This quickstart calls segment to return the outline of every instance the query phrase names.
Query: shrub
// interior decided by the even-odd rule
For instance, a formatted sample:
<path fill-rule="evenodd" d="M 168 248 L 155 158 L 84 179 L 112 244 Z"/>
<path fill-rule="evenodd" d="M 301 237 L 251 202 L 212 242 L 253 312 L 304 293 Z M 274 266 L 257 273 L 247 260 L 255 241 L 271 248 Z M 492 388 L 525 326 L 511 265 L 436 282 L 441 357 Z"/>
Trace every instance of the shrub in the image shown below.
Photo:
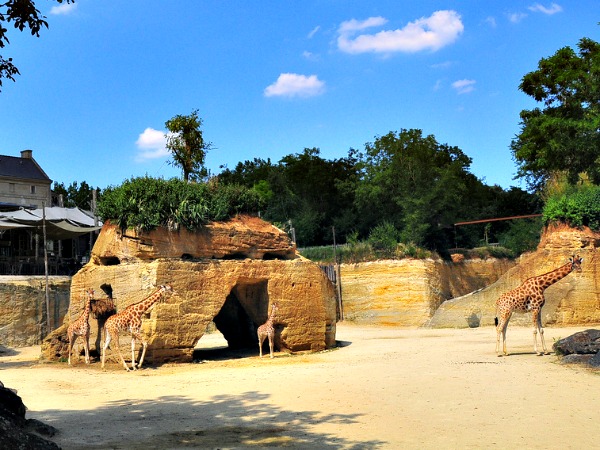
<path fill-rule="evenodd" d="M 584 185 L 572 189 L 567 192 L 549 197 L 543 210 L 543 220 L 546 225 L 551 223 L 562 222 L 574 227 L 588 226 L 595 231 L 600 231 L 600 186 Z"/>
<path fill-rule="evenodd" d="M 224 220 L 241 213 L 256 213 L 262 205 L 259 194 L 247 188 L 235 185 L 225 185 L 198 183 L 188 183 L 179 179 L 164 180 L 146 176 L 126 180 L 122 185 L 105 189 L 98 203 L 98 214 L 104 221 L 110 220 L 123 229 L 132 228 L 147 231 L 160 226 L 175 228 L 184 227 L 192 231 L 198 229 L 208 222 Z"/>

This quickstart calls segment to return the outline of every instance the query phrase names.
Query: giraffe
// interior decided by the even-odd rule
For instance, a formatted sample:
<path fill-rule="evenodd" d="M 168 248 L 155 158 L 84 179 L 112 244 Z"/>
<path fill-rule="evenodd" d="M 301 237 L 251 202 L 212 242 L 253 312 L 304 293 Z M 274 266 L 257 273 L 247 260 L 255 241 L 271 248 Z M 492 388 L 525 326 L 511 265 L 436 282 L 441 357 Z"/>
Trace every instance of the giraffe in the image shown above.
<path fill-rule="evenodd" d="M 500 338 L 502 337 L 504 355 L 508 355 L 506 348 L 506 330 L 513 311 L 522 312 L 532 311 L 534 347 L 534 352 L 540 355 L 547 353 L 544 337 L 544 332 L 541 321 L 541 311 L 545 302 L 544 291 L 550 286 L 565 277 L 573 271 L 581 272 L 581 266 L 583 259 L 578 255 L 570 258 L 568 263 L 548 273 L 529 278 L 520 286 L 512 290 L 501 295 L 496 301 L 497 313 L 495 320 L 497 335 L 497 340 L 496 351 L 499 357 Z M 537 333 L 539 330 L 543 352 L 538 353 L 537 340 Z"/>
<path fill-rule="evenodd" d="M 275 314 L 278 309 L 277 305 L 273 302 L 271 313 L 267 320 L 263 325 L 259 326 L 257 330 L 259 347 L 260 359 L 263 355 L 262 352 L 262 348 L 265 338 L 269 337 L 268 338 L 270 350 L 270 358 L 274 357 L 273 353 L 274 345 L 274 337 L 275 333 L 274 326 L 274 318 Z"/>
<path fill-rule="evenodd" d="M 112 339 L 114 339 L 117 351 L 123 365 L 128 372 L 130 370 L 127 365 L 122 355 L 119 343 L 119 332 L 127 330 L 131 333 L 131 345 L 132 359 L 131 363 L 133 371 L 141 367 L 145 356 L 147 346 L 147 342 L 141 333 L 142 315 L 147 311 L 168 292 L 174 293 L 170 285 L 162 285 L 149 296 L 140 302 L 129 306 L 123 311 L 113 315 L 108 318 L 105 323 L 105 341 L 103 346 L 101 367 L 104 368 L 105 364 L 106 351 Z M 136 368 L 135 356 L 134 352 L 136 339 L 141 340 L 143 349 L 140 360 Z"/>
<path fill-rule="evenodd" d="M 71 365 L 71 355 L 74 344 L 78 336 L 82 337 L 84 341 L 85 359 L 86 364 L 90 364 L 89 351 L 89 339 L 90 331 L 89 318 L 91 303 L 94 297 L 94 291 L 91 287 L 87 292 L 88 297 L 84 307 L 83 313 L 73 322 L 68 326 L 67 333 L 69 342 L 68 349 L 69 350 L 68 357 L 68 365 Z"/>

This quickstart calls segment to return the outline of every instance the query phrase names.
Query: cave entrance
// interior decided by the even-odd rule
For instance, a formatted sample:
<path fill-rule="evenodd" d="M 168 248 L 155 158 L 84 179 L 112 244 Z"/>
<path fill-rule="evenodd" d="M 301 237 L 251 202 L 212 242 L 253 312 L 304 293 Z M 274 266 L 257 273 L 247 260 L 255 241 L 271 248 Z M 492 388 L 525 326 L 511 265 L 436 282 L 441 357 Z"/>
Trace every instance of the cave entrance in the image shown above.
<path fill-rule="evenodd" d="M 258 352 L 257 334 L 256 330 L 258 326 L 265 321 L 268 314 L 268 280 L 239 280 L 230 292 L 221 309 L 207 329 L 207 336 L 200 339 L 194 350 L 194 359 L 222 359 L 246 357 Z M 213 332 L 210 331 L 214 324 Z"/>

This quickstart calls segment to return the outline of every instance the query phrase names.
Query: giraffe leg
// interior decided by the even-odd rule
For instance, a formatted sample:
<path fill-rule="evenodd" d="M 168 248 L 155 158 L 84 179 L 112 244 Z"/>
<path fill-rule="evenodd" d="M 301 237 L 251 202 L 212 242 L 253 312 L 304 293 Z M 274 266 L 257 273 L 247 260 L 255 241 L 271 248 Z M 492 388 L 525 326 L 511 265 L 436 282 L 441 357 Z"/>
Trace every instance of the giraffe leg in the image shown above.
<path fill-rule="evenodd" d="M 111 337 L 108 331 L 106 329 L 105 334 L 105 340 L 104 344 L 102 348 L 101 363 L 101 367 L 103 370 L 105 366 L 105 362 L 106 352 L 108 347 L 110 343 Z"/>
<path fill-rule="evenodd" d="M 502 356 L 500 353 L 500 340 L 502 336 L 502 340 L 503 354 L 508 355 L 506 347 L 506 332 L 509 320 L 511 315 L 501 314 L 497 327 L 496 326 L 497 332 L 497 337 L 496 352 L 498 356 Z"/>
<path fill-rule="evenodd" d="M 140 360 L 137 366 L 139 368 L 141 368 L 143 363 L 147 348 L 147 343 L 145 339 L 142 339 L 142 346 L 143 348 Z"/>
<path fill-rule="evenodd" d="M 270 358 L 274 358 L 273 351 L 273 347 L 274 345 L 273 340 L 273 336 L 271 335 L 269 335 L 269 342 L 270 354 Z"/>
<path fill-rule="evenodd" d="M 68 350 L 69 348 L 68 357 L 68 365 L 71 365 L 71 355 L 73 346 L 75 341 L 74 336 L 70 335 L 69 336 L 69 343 Z"/>
<path fill-rule="evenodd" d="M 125 369 L 128 371 L 130 370 L 127 365 L 122 354 L 119 343 L 119 338 L 118 333 L 117 333 L 114 340 L 116 340 L 115 341 L 117 352 L 122 363 Z"/>
<path fill-rule="evenodd" d="M 89 347 L 89 331 L 84 337 L 84 342 L 85 358 L 85 362 L 86 364 L 90 364 Z"/>
<path fill-rule="evenodd" d="M 259 348 L 259 357 L 261 358 L 263 357 L 262 350 L 263 345 L 265 337 L 266 336 L 261 335 L 260 334 L 258 338 Z"/>
<path fill-rule="evenodd" d="M 533 312 L 533 318 L 534 332 L 533 330 L 534 338 L 534 349 L 535 353 L 539 355 L 543 355 L 547 353 L 547 349 L 545 343 L 544 336 L 544 332 L 543 328 L 541 324 L 541 310 L 537 310 Z M 537 341 L 537 333 L 539 330 L 543 352 L 538 352 Z"/>
<path fill-rule="evenodd" d="M 136 370 L 135 348 L 135 337 L 136 336 L 132 335 L 131 345 L 131 349 L 132 361 L 131 359 L 132 370 Z"/>

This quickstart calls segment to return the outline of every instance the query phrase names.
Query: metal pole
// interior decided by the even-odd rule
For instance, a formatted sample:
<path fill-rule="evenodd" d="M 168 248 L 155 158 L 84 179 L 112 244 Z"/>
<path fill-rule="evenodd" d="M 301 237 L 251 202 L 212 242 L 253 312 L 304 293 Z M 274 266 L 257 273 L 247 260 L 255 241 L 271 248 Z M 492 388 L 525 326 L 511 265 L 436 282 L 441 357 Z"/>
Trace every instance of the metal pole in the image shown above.
<path fill-rule="evenodd" d="M 47 317 L 47 334 L 51 333 L 50 311 L 49 292 L 48 269 L 47 239 L 46 229 L 46 225 L 45 202 L 42 202 L 43 216 L 42 215 L 43 235 L 44 256 L 45 276 L 45 298 Z"/>

